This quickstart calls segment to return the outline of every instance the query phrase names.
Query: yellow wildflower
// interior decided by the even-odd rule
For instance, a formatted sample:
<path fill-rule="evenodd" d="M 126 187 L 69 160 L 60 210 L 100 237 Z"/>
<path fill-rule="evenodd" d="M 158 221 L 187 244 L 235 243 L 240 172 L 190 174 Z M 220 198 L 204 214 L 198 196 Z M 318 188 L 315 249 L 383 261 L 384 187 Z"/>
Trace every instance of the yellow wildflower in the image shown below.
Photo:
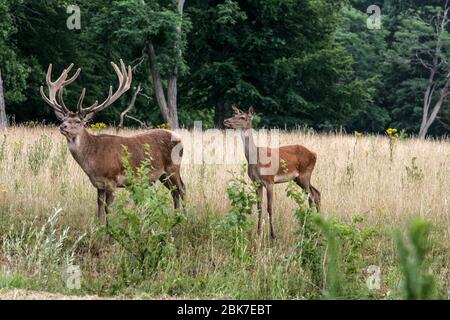
<path fill-rule="evenodd" d="M 361 132 L 355 131 L 354 132 L 355 137 L 362 137 L 363 134 Z"/>
<path fill-rule="evenodd" d="M 161 123 L 163 124 L 157 125 L 158 130 L 159 129 L 168 129 L 172 128 L 170 126 L 170 124 L 166 123 Z"/>
<path fill-rule="evenodd" d="M 107 128 L 107 125 L 105 123 L 99 122 L 97 122 L 99 123 L 91 124 L 90 128 L 94 130 L 102 130 Z"/>
<path fill-rule="evenodd" d="M 391 138 L 398 138 L 398 132 L 397 128 L 389 128 L 386 130 L 386 134 Z"/>

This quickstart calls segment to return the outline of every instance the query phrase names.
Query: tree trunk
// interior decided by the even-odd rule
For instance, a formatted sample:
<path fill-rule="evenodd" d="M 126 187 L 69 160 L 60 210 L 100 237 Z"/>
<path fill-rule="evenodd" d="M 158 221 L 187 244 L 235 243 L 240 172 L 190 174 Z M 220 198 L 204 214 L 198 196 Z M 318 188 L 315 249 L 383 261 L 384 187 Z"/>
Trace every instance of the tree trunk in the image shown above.
<path fill-rule="evenodd" d="M 423 116 L 419 132 L 419 138 L 425 138 L 430 127 L 435 120 L 442 106 L 445 102 L 447 98 L 450 84 L 450 71 L 446 78 L 447 78 L 443 88 L 440 91 L 438 101 L 434 105 L 431 113 L 429 112 L 431 104 L 432 97 L 434 89 L 430 84 L 427 89 L 425 95 L 424 105 Z"/>
<path fill-rule="evenodd" d="M 171 120 L 171 124 L 170 122 L 172 128 L 178 128 L 178 124 L 177 103 L 177 76 L 176 71 L 178 70 L 175 70 L 174 75 L 173 73 L 170 77 L 169 76 L 167 93 L 168 107 L 169 116 Z"/>
<path fill-rule="evenodd" d="M 443 63 L 448 66 L 446 62 L 439 56 L 442 49 L 441 35 L 445 32 L 449 22 L 448 15 L 450 9 L 448 5 L 449 0 L 446 0 L 444 6 L 443 11 L 439 11 L 438 15 L 432 19 L 438 21 L 429 24 L 435 29 L 436 35 L 436 41 L 432 63 L 428 64 L 419 57 L 419 52 L 416 52 L 416 56 L 422 65 L 424 67 L 430 71 L 427 87 L 424 96 L 422 120 L 419 132 L 419 138 L 425 138 L 430 127 L 435 120 L 442 106 L 445 102 L 447 98 L 450 82 L 450 72 L 447 67 L 446 73 L 445 83 L 439 91 L 437 99 L 430 113 L 430 109 L 432 105 L 433 97 L 439 82 L 439 79 L 434 79 L 438 75 L 439 67 Z"/>
<path fill-rule="evenodd" d="M 146 47 L 151 69 L 153 83 L 154 85 L 155 94 L 158 105 L 159 105 L 162 116 L 165 122 L 170 124 L 171 121 L 167 105 L 167 103 L 162 83 L 157 65 L 156 55 L 153 44 L 149 36 L 147 36 L 146 41 Z"/>
<path fill-rule="evenodd" d="M 7 125 L 7 120 L 6 115 L 4 98 L 3 89 L 3 83 L 1 74 L 1 70 L 0 72 L 0 130 L 2 130 L 6 129 Z"/>
<path fill-rule="evenodd" d="M 174 66 L 172 73 L 167 80 L 167 98 L 166 96 L 157 64 L 157 60 L 155 50 L 153 44 L 149 35 L 146 36 L 145 43 L 148 56 L 150 63 L 156 98 L 158 104 L 160 108 L 164 121 L 173 129 L 179 128 L 177 105 L 177 87 L 178 69 L 177 65 Z M 182 16 L 185 0 L 177 0 L 177 11 Z M 177 33 L 181 33 L 181 24 L 177 29 Z M 182 52 L 178 49 L 178 53 L 181 57 Z M 176 40 L 174 44 L 176 50 Z"/>
<path fill-rule="evenodd" d="M 231 108 L 228 102 L 221 98 L 220 98 L 215 107 L 214 121 L 217 128 L 222 129 L 224 128 L 224 124 L 223 124 L 227 110 Z"/>

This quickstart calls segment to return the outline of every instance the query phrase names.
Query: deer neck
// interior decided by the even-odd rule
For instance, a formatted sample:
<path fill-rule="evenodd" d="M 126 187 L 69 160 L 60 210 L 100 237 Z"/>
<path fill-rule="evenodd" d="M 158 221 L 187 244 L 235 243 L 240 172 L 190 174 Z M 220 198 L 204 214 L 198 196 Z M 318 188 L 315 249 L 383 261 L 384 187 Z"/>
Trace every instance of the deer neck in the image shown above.
<path fill-rule="evenodd" d="M 257 160 L 257 148 L 253 138 L 253 133 L 252 135 L 253 128 L 248 128 L 250 129 L 243 130 L 241 133 L 241 137 L 243 141 L 244 147 L 244 151 L 249 167 L 252 166 L 256 166 Z"/>
<path fill-rule="evenodd" d="M 73 137 L 68 137 L 67 140 L 69 149 L 72 155 L 82 168 L 85 169 L 84 167 L 86 163 L 85 159 L 89 155 L 89 151 L 92 146 L 92 141 L 96 138 L 85 129 L 83 129 L 81 133 Z"/>

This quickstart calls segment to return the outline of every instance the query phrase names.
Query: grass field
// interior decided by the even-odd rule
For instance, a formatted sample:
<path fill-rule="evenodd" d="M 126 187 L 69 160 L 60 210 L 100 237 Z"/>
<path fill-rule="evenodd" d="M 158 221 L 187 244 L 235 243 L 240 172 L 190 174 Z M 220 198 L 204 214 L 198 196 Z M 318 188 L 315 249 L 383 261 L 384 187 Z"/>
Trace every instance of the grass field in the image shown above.
<path fill-rule="evenodd" d="M 297 221 L 293 213 L 297 205 L 285 195 L 286 184 L 277 185 L 275 191 L 274 222 L 277 239 L 273 244 L 268 237 L 268 222 L 265 214 L 264 237 L 258 238 L 255 226 L 249 234 L 249 259 L 242 261 L 233 257 L 215 234 L 214 223 L 223 219 L 231 208 L 227 195 L 227 181 L 239 172 L 239 164 L 229 165 L 183 164 L 182 175 L 187 188 L 187 220 L 175 229 L 173 242 L 176 250 L 163 265 L 139 282 L 133 282 L 122 277 L 121 266 L 117 258 L 122 252 L 119 246 L 98 234 L 96 220 L 96 191 L 67 150 L 65 139 L 53 127 L 12 127 L 0 138 L 0 267 L 0 288 L 5 290 L 14 288 L 84 295 L 142 298 L 161 297 L 218 298 L 263 298 L 288 299 L 321 298 L 321 290 L 304 273 L 302 266 L 292 259 L 298 250 Z M 358 137 L 340 134 L 319 134 L 296 131 L 281 133 L 280 144 L 301 144 L 319 154 L 312 182 L 322 193 L 322 214 L 328 218 L 332 217 L 343 223 L 350 223 L 354 217 L 363 217 L 356 230 L 374 229 L 373 234 L 364 246 L 355 251 L 358 256 L 354 266 L 355 282 L 349 285 L 356 290 L 345 297 L 388 299 L 400 297 L 399 288 L 401 272 L 396 260 L 396 248 L 392 234 L 395 229 L 404 230 L 410 218 L 419 217 L 432 223 L 431 240 L 432 246 L 428 255 L 430 271 L 436 279 L 437 297 L 447 297 L 450 253 L 450 140 L 389 139 L 385 136 L 366 136 Z M 69 263 L 81 266 L 81 289 L 69 289 L 66 285 L 65 265 Z M 381 288 L 374 290 L 366 290 L 365 283 L 367 275 L 364 269 L 371 265 L 381 266 Z M 55 224 L 48 224 L 49 231 L 41 229 L 51 215 L 61 207 L 61 213 Z M 186 146 L 185 161 L 191 158 L 192 149 Z M 139 131 L 126 130 L 120 134 L 130 135 Z M 206 133 L 203 142 L 205 147 L 211 137 Z M 255 222 L 256 213 L 249 218 Z M 241 161 L 245 160 L 240 150 Z"/>

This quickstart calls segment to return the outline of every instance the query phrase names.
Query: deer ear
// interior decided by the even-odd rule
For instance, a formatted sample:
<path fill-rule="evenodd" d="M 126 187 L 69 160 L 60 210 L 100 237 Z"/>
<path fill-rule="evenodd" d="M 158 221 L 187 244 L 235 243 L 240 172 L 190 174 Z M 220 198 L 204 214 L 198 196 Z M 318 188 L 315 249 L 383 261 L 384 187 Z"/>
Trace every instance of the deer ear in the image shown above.
<path fill-rule="evenodd" d="M 235 114 L 239 114 L 243 112 L 237 108 L 238 107 L 232 106 L 232 108 Z"/>
<path fill-rule="evenodd" d="M 94 117 L 95 113 L 89 113 L 83 117 L 83 120 L 85 124 L 89 123 Z"/>
<path fill-rule="evenodd" d="M 254 116 L 255 112 L 253 106 L 250 106 L 249 111 L 248 109 L 248 113 L 250 116 Z"/>

